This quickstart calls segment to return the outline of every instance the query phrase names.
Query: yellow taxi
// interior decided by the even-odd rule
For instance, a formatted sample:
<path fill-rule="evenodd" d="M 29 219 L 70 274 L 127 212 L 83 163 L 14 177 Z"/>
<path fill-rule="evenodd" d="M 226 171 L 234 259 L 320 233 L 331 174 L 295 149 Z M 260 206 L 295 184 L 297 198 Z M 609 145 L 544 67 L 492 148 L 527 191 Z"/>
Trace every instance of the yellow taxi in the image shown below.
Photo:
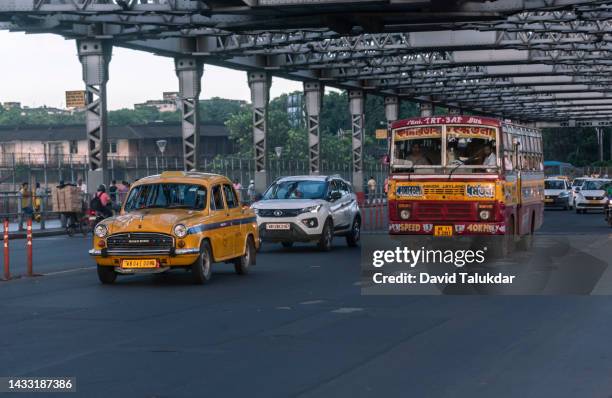
<path fill-rule="evenodd" d="M 165 172 L 160 175 L 146 177 L 133 184 L 118 215 L 100 222 L 94 229 L 93 248 L 88 252 L 95 258 L 99 278 L 102 283 L 108 284 L 114 282 L 118 274 L 159 273 L 178 268 L 191 270 L 194 283 L 203 284 L 211 278 L 212 264 L 216 262 L 233 263 L 237 274 L 246 274 L 250 266 L 255 264 L 256 252 L 260 242 L 255 213 L 247 207 L 242 206 L 230 180 L 220 175 L 195 172 Z"/>

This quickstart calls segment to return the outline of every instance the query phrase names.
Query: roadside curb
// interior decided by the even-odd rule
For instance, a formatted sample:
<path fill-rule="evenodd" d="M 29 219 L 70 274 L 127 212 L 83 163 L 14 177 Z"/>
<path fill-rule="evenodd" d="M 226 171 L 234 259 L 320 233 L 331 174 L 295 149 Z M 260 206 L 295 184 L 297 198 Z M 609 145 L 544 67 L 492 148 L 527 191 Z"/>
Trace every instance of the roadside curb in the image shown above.
<path fill-rule="evenodd" d="M 33 238 L 40 237 L 57 236 L 66 234 L 65 228 L 53 228 L 55 229 L 41 230 L 35 230 L 32 232 Z M 9 240 L 20 239 L 25 239 L 26 237 L 27 231 L 22 231 L 9 232 Z"/>

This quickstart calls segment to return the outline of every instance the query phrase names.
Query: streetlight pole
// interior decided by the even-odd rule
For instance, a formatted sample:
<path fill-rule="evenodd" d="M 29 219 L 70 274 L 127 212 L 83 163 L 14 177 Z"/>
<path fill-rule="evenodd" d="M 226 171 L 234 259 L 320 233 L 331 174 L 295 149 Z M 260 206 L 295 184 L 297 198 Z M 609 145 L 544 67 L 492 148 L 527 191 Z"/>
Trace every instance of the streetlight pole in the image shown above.
<path fill-rule="evenodd" d="M 162 163 L 162 171 L 165 171 L 165 167 L 164 156 L 165 149 L 167 144 L 167 140 L 161 139 L 156 141 L 157 146 L 161 153 Z"/>
<path fill-rule="evenodd" d="M 278 164 L 277 171 L 278 169 L 278 174 L 277 178 L 280 178 L 281 176 L 281 169 L 280 162 L 282 154 L 283 148 L 282 146 L 277 146 L 276 148 L 275 146 L 275 151 L 277 158 Z"/>

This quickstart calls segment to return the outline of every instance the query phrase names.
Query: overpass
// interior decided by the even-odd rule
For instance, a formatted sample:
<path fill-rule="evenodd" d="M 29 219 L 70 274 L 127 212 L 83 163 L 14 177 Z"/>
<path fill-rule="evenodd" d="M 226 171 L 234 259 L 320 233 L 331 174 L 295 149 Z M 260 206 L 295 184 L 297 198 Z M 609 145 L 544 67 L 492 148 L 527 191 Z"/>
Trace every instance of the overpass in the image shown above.
<path fill-rule="evenodd" d="M 389 123 L 398 119 L 400 100 L 418 101 L 423 116 L 432 115 L 436 106 L 447 107 L 452 115 L 466 111 L 510 119 L 543 127 L 566 126 L 607 126 L 612 115 L 611 38 L 612 1 L 531 0 L 455 1 L 427 0 L 93 0 L 9 0 L 0 3 L 0 29 L 33 33 L 51 33 L 75 40 L 87 93 L 86 125 L 92 182 L 103 181 L 107 167 L 106 144 L 108 127 L 106 117 L 106 86 L 113 47 L 125 47 L 173 58 L 178 79 L 182 117 L 183 151 L 186 169 L 198 169 L 199 128 L 198 107 L 204 63 L 247 71 L 253 106 L 253 139 L 256 164 L 256 186 L 260 190 L 267 185 L 267 106 L 272 75 L 303 81 L 308 124 L 309 166 L 311 174 L 319 172 L 319 118 L 323 88 L 327 86 L 347 90 L 352 124 L 352 160 L 353 182 L 357 190 L 362 190 L 363 178 L 364 99 L 366 95 L 384 95 L 386 116 Z"/>

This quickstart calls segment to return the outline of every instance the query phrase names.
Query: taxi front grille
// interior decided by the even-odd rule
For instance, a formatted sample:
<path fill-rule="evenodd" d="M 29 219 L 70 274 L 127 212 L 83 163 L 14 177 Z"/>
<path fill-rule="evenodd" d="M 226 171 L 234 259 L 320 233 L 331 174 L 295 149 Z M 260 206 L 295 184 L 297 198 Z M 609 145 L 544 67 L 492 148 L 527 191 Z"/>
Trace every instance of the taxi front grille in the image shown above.
<path fill-rule="evenodd" d="M 602 196 L 585 196 L 585 199 L 590 200 L 602 200 L 605 198 Z"/>
<path fill-rule="evenodd" d="M 107 238 L 107 246 L 109 251 L 115 250 L 119 250 L 123 251 L 127 250 L 132 251 L 170 251 L 174 246 L 174 239 L 169 235 L 153 233 L 124 233 L 112 235 Z"/>
<path fill-rule="evenodd" d="M 418 203 L 415 207 L 415 211 L 414 215 L 416 220 L 427 221 L 463 221 L 474 220 L 477 218 L 476 209 L 472 203 L 449 203 L 443 204 L 431 203 Z"/>
<path fill-rule="evenodd" d="M 428 186 L 424 186 L 424 195 L 452 195 L 459 196 L 465 194 L 465 185 L 440 186 L 434 185 L 430 185 Z"/>

